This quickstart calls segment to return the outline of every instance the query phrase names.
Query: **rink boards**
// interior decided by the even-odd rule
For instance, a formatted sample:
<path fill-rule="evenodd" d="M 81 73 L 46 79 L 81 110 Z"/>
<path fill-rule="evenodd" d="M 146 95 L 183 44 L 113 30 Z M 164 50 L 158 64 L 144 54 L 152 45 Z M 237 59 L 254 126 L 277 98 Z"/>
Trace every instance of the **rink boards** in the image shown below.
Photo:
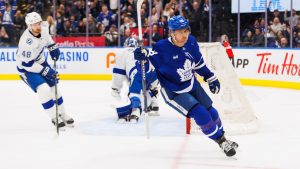
<path fill-rule="evenodd" d="M 233 50 L 235 57 L 234 65 L 236 73 L 237 73 L 243 85 L 254 85 L 300 89 L 300 50 L 292 49 L 249 49 L 237 48 Z M 111 76 L 112 68 L 115 62 L 115 56 L 123 53 L 123 48 L 94 48 L 61 48 L 61 52 L 60 59 L 57 63 L 57 68 L 60 74 L 60 78 L 63 80 L 111 80 Z M 16 68 L 16 52 L 17 48 L 0 48 L 0 80 L 20 80 Z M 46 49 L 43 54 L 47 57 L 50 64 L 54 64 L 50 58 L 48 52 Z"/>

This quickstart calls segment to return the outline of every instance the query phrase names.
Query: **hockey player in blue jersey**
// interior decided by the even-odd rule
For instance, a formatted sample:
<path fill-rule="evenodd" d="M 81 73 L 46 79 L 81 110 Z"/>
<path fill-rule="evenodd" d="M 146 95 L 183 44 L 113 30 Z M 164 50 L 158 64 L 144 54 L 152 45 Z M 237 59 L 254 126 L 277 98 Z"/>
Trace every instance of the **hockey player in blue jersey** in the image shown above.
<path fill-rule="evenodd" d="M 49 33 L 49 26 L 47 22 L 43 22 L 40 15 L 35 12 L 31 12 L 26 15 L 25 20 L 28 27 L 21 36 L 18 47 L 16 60 L 17 64 L 17 69 L 20 74 L 21 79 L 39 96 L 42 105 L 44 109 L 48 114 L 53 124 L 56 124 L 56 110 L 55 106 L 56 102 L 55 98 L 55 89 L 54 87 L 58 80 L 57 78 L 58 72 L 55 70 L 48 64 L 47 59 L 44 54 L 44 50 L 46 47 L 49 51 L 51 58 L 56 61 L 59 59 L 60 51 L 53 40 Z M 67 123 L 67 125 L 73 125 L 74 120 L 66 114 L 61 93 L 60 93 L 58 89 L 57 93 L 58 115 L 59 113 L 58 122 L 58 127 L 61 128 L 65 127 Z"/>
<path fill-rule="evenodd" d="M 212 93 L 217 94 L 220 89 L 220 84 L 216 76 L 207 67 L 203 59 L 196 40 L 190 33 L 190 29 L 188 21 L 182 16 L 178 15 L 171 18 L 168 21 L 170 37 L 159 41 L 153 46 L 152 50 L 138 48 L 134 51 L 136 60 L 150 60 L 151 63 L 155 68 L 157 76 L 161 85 L 161 93 L 167 104 L 185 116 L 194 119 L 197 124 L 201 129 L 203 133 L 213 140 L 218 143 L 221 148 L 227 156 L 231 156 L 235 155 L 238 144 L 225 138 L 222 123 L 217 110 L 213 106 L 210 98 L 197 80 L 194 74 L 196 73 L 203 77 L 206 82 L 208 82 L 209 88 Z"/>
<path fill-rule="evenodd" d="M 118 121 L 120 123 L 128 122 L 133 123 L 137 123 L 140 116 L 142 112 L 144 104 L 142 104 L 143 99 L 141 95 L 142 87 L 142 78 L 141 71 L 137 71 L 140 67 L 139 63 L 134 58 L 134 51 L 138 44 L 137 39 L 130 37 L 126 39 L 124 45 L 124 49 L 121 53 L 117 55 L 115 65 L 113 69 L 112 87 L 111 94 L 114 98 L 120 102 L 121 98 L 120 93 L 123 86 L 123 82 L 126 81 L 129 85 L 129 90 L 128 97 L 130 101 L 130 104 L 126 104 L 126 106 L 117 106 L 116 109 L 119 118 Z M 158 89 L 158 82 L 154 68 L 150 63 L 150 67 L 147 67 L 147 74 L 146 72 L 147 80 L 147 88 L 148 92 L 147 93 L 148 105 L 149 115 L 158 115 L 159 108 L 157 102 L 156 97 Z"/>

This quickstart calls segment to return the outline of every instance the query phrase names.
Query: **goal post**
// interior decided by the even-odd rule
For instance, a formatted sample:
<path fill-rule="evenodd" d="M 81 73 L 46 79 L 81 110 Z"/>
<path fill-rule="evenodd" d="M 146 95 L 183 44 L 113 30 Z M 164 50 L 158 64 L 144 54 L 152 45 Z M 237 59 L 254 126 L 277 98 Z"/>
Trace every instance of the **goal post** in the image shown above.
<path fill-rule="evenodd" d="M 200 50 L 203 56 L 205 62 L 209 69 L 213 71 L 220 81 L 221 87 L 219 94 L 212 94 L 209 90 L 208 85 L 203 82 L 199 76 L 198 79 L 202 82 L 202 86 L 209 95 L 213 101 L 213 105 L 218 111 L 224 127 L 225 133 L 234 134 L 243 134 L 256 132 L 258 129 L 258 124 L 257 119 L 253 110 L 249 102 L 246 97 L 245 93 L 241 85 L 238 77 L 228 57 L 224 47 L 218 42 L 214 43 L 199 43 Z M 200 129 L 193 119 L 186 118 L 186 134 L 195 134 L 202 133 Z"/>

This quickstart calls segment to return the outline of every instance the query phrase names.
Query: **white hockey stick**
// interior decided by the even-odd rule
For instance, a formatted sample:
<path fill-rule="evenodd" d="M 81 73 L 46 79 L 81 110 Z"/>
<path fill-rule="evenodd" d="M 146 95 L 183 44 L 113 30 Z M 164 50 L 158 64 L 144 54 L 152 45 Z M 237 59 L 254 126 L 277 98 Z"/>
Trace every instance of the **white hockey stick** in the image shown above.
<path fill-rule="evenodd" d="M 147 111 L 148 111 L 147 106 L 147 98 L 146 81 L 145 64 L 145 62 L 143 61 L 141 62 L 142 72 L 142 85 L 143 89 L 144 105 L 145 119 L 146 135 L 149 140 L 150 136 L 150 133 L 149 128 L 150 130 L 149 123 L 149 115 Z M 137 17 L 138 23 L 138 37 L 140 46 L 143 48 L 142 30 L 141 19 L 141 13 L 140 13 L 143 0 L 138 0 L 137 3 L 137 13 L 138 19 Z"/>

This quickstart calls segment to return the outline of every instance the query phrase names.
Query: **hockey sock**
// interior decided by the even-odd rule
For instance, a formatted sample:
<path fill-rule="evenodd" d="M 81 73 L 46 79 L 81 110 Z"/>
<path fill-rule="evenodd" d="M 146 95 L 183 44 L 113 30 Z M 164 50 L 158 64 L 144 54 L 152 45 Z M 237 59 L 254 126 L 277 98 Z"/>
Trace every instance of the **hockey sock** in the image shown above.
<path fill-rule="evenodd" d="M 203 106 L 198 104 L 189 112 L 189 116 L 193 118 L 198 126 L 200 126 L 201 129 L 203 133 L 209 137 L 211 139 L 215 140 L 220 137 L 221 137 L 222 133 L 219 131 L 218 126 L 212 118 L 210 112 Z"/>
<path fill-rule="evenodd" d="M 223 133 L 223 128 L 221 120 L 219 116 L 219 114 L 217 110 L 212 106 L 208 108 L 208 112 L 209 111 L 213 121 L 218 125 L 218 128 L 221 133 Z"/>
<path fill-rule="evenodd" d="M 57 88 L 57 98 L 58 110 L 59 114 L 64 114 L 66 113 L 65 110 L 63 102 L 63 98 L 59 90 Z M 53 97 L 54 103 L 56 103 L 55 98 L 55 87 L 51 87 L 52 99 Z"/>
<path fill-rule="evenodd" d="M 37 89 L 37 93 L 39 97 L 43 107 L 50 117 L 52 119 L 54 119 L 56 117 L 55 108 L 55 103 L 53 99 L 52 98 L 50 87 L 45 83 L 41 84 Z"/>

